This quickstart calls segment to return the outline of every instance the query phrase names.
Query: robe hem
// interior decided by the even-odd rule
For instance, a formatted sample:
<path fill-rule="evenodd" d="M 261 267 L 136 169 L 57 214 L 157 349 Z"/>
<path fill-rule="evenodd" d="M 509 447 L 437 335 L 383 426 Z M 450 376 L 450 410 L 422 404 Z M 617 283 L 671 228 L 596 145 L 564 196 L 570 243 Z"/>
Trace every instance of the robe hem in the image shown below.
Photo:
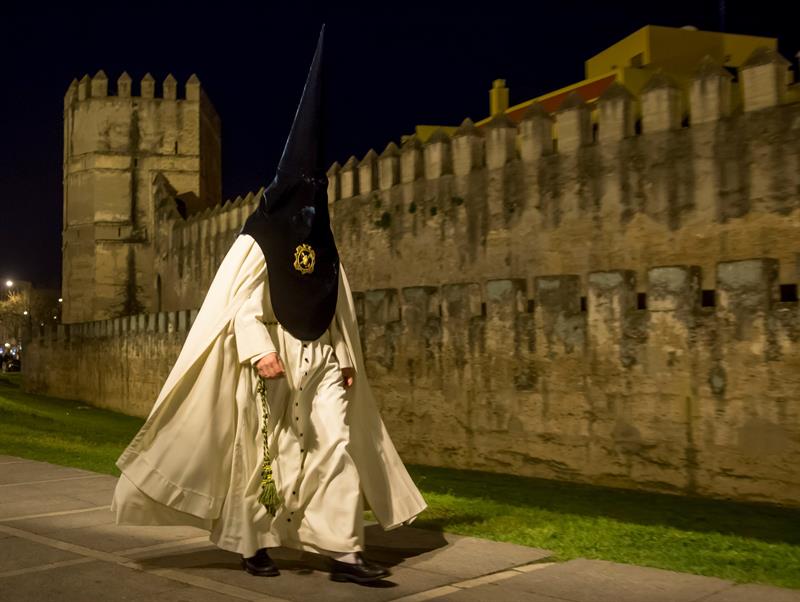
<path fill-rule="evenodd" d="M 301 539 L 289 538 L 284 538 L 277 535 L 271 536 L 262 541 L 257 542 L 258 547 L 281 547 L 290 548 L 302 551 L 315 553 L 325 555 L 322 550 L 341 553 L 354 552 L 364 552 L 364 545 L 356 543 L 350 546 L 346 546 L 347 549 L 337 549 L 341 546 L 331 541 L 321 546 L 322 542 L 316 544 Z M 255 555 L 258 548 L 254 549 L 239 545 L 242 542 L 235 542 L 229 538 L 220 538 L 215 540 L 210 533 L 209 540 L 221 549 L 242 555 L 248 557 Z M 276 543 L 267 543 L 272 541 Z"/>
<path fill-rule="evenodd" d="M 156 501 L 171 508 L 205 519 L 214 519 L 218 517 L 221 509 L 222 501 L 203 493 L 190 490 L 179 486 L 168 479 L 154 466 L 148 462 L 144 455 L 128 447 L 116 461 L 116 465 L 139 490 Z"/>

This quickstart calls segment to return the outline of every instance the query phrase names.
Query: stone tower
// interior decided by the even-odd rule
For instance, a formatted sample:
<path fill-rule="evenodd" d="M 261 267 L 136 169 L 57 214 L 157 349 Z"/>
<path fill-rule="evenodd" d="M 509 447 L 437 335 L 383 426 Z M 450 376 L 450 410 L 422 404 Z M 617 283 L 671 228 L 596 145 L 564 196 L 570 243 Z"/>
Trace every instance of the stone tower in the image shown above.
<path fill-rule="evenodd" d="M 194 74 L 186 81 L 184 98 L 178 98 L 177 81 L 170 73 L 163 82 L 160 95 L 156 95 L 155 79 L 149 73 L 140 81 L 140 95 L 133 96 L 130 76 L 125 72 L 118 78 L 116 95 L 109 95 L 107 75 L 101 70 L 91 79 L 87 74 L 79 81 L 73 80 L 66 93 L 64 103 L 64 138 L 62 271 L 63 322 L 68 323 L 102 319 L 158 309 L 161 284 L 155 272 L 158 203 L 164 198 L 156 192 L 167 183 L 171 193 L 170 200 L 184 216 L 220 204 L 221 197 L 220 119 Z"/>

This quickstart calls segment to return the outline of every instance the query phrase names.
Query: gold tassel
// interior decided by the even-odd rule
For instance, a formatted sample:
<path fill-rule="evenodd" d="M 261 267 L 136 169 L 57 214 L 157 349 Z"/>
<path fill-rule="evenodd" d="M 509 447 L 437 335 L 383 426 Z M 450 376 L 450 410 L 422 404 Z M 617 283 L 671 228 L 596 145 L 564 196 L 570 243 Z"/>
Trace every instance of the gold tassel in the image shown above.
<path fill-rule="evenodd" d="M 261 399 L 263 411 L 263 416 L 262 431 L 263 437 L 264 459 L 262 467 L 261 492 L 257 501 L 265 506 L 268 513 L 274 517 L 277 513 L 277 509 L 283 502 L 278 493 L 276 485 L 273 479 L 271 464 L 271 460 L 268 447 L 268 420 L 269 416 L 266 395 L 266 389 L 264 378 L 259 375 L 257 387 L 257 392 Z"/>

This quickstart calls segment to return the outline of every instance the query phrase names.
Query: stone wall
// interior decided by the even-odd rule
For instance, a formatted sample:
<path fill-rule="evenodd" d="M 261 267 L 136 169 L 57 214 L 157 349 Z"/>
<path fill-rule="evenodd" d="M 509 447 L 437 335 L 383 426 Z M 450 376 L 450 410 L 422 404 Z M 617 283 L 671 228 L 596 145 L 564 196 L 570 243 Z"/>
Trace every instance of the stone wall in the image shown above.
<path fill-rule="evenodd" d="M 615 83 L 591 107 L 573 93 L 552 115 L 534 103 L 519 124 L 500 114 L 480 128 L 467 119 L 451 136 L 440 130 L 423 144 L 414 137 L 329 169 L 329 206 L 338 248 L 355 293 L 369 373 L 389 429 L 406 461 L 646 489 L 800 505 L 800 369 L 797 288 L 800 240 L 800 87 L 788 85 L 788 63 L 773 50 L 760 49 L 740 68 L 737 79 L 707 58 L 685 91 L 663 73 L 656 73 L 637 98 Z M 75 293 L 66 323 L 96 309 L 95 299 L 124 284 L 129 299 L 140 299 L 146 313 L 106 320 L 70 323 L 38 334 L 26 350 L 25 388 L 145 416 L 159 393 L 220 263 L 264 189 L 222 204 L 206 206 L 218 184 L 218 164 L 202 152 L 218 154 L 218 122 L 197 81 L 187 82 L 185 102 L 176 101 L 174 80 L 164 82 L 164 99 L 154 98 L 152 78 L 142 82 L 142 99 L 130 99 L 129 82 L 118 83 L 121 98 L 108 98 L 104 74 L 72 84 L 65 105 L 65 171 L 70 191 L 65 200 L 65 281 Z M 191 141 L 170 138 L 181 120 L 193 123 Z M 165 113 L 141 127 L 133 122 L 150 111 Z M 108 195 L 110 177 L 121 193 Z M 161 137 L 152 124 L 167 124 Z"/>
<path fill-rule="evenodd" d="M 714 289 L 710 295 L 702 293 L 703 270 L 699 266 L 674 265 L 649 268 L 641 288 L 634 269 L 535 277 L 530 288 L 524 278 L 368 290 L 354 293 L 370 379 L 388 428 L 406 462 L 478 469 L 641 489 L 800 505 L 800 360 L 796 254 L 790 266 L 795 284 L 779 286 L 780 263 L 772 257 L 718 263 L 710 276 Z M 185 310 L 61 327 L 40 334 L 30 345 L 24 388 L 52 395 L 83 399 L 94 404 L 142 416 L 149 412 L 196 313 Z"/>
<path fill-rule="evenodd" d="M 634 270 L 641 284 L 650 265 L 688 264 L 703 267 L 703 289 L 712 290 L 716 262 L 767 256 L 780 260 L 780 282 L 793 282 L 793 255 L 800 246 L 800 104 L 787 97 L 785 59 L 765 50 L 741 70 L 736 83 L 727 71 L 707 60 L 700 64 L 687 97 L 666 75 L 655 75 L 638 99 L 620 85 L 613 85 L 591 108 L 573 94 L 552 114 L 534 104 L 518 125 L 501 114 L 480 129 L 467 119 L 451 137 L 440 131 L 423 144 L 412 136 L 399 147 L 392 141 L 380 155 L 371 149 L 361 160 L 351 157 L 344 165 L 334 164 L 328 172 L 331 220 L 340 253 L 355 289 L 400 288 L 423 284 L 440 286 L 469 279 L 484 285 L 493 278 L 525 279 L 530 287 L 537 276 L 622 268 Z M 257 203 L 262 189 L 185 219 L 168 212 L 159 223 L 157 271 L 165 285 L 163 310 L 197 308 L 229 244 Z"/>
<path fill-rule="evenodd" d="M 27 391 L 63 398 L 83 400 L 96 406 L 142 417 L 147 416 L 179 354 L 189 329 L 197 314 L 196 309 L 138 315 L 76 324 L 47 325 L 43 328 L 36 328 L 26 350 L 23 374 L 23 388 Z"/>
<path fill-rule="evenodd" d="M 178 96 L 178 83 L 172 75 L 167 76 L 156 91 L 156 80 L 148 73 L 138 84 L 135 95 L 130 76 L 125 72 L 116 80 L 116 90 L 109 91 L 109 79 L 102 70 L 94 76 L 72 81 L 64 97 L 64 169 L 63 236 L 62 318 L 65 324 L 132 314 L 157 308 L 159 304 L 158 274 L 154 274 L 157 221 L 165 212 L 158 194 L 167 186 L 171 192 L 172 218 L 181 218 L 176 206 L 181 206 L 185 214 L 221 204 L 220 145 L 220 120 L 196 76 L 191 76 L 182 88 L 183 97 Z"/>
<path fill-rule="evenodd" d="M 423 145 L 412 136 L 400 147 L 391 142 L 380 155 L 371 150 L 360 161 L 353 157 L 329 171 L 334 233 L 355 288 L 400 288 L 423 283 L 441 285 L 465 279 L 482 283 L 499 278 L 526 278 L 530 287 L 535 277 L 548 274 L 585 273 L 622 267 L 636 271 L 639 282 L 644 282 L 647 269 L 654 265 L 685 264 L 703 266 L 703 288 L 712 289 L 715 263 L 761 256 L 777 257 L 781 264 L 780 281 L 793 281 L 793 256 L 800 242 L 800 103 L 784 102 L 771 79 L 787 68 L 776 56 L 743 69 L 734 95 L 728 72 L 707 62 L 700 65 L 685 108 L 680 90 L 665 75 L 655 76 L 638 99 L 615 84 L 596 102 L 597 122 L 592 128 L 591 109 L 576 95 L 569 96 L 554 115 L 534 104 L 518 125 L 501 114 L 479 129 L 467 119 L 452 137 L 440 131 Z"/>

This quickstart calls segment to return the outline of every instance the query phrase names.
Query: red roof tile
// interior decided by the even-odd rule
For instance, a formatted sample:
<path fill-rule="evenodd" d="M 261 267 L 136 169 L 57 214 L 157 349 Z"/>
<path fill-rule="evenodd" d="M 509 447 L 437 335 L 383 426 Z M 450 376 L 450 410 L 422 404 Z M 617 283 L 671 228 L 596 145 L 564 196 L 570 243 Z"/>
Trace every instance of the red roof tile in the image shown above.
<path fill-rule="evenodd" d="M 594 99 L 600 96 L 617 77 L 612 74 L 607 77 L 590 82 L 583 85 L 545 99 L 540 102 L 545 110 L 552 113 L 558 109 L 564 100 L 571 92 L 576 91 L 587 101 Z M 506 115 L 516 123 L 519 123 L 530 105 L 526 106 L 507 112 Z"/>

